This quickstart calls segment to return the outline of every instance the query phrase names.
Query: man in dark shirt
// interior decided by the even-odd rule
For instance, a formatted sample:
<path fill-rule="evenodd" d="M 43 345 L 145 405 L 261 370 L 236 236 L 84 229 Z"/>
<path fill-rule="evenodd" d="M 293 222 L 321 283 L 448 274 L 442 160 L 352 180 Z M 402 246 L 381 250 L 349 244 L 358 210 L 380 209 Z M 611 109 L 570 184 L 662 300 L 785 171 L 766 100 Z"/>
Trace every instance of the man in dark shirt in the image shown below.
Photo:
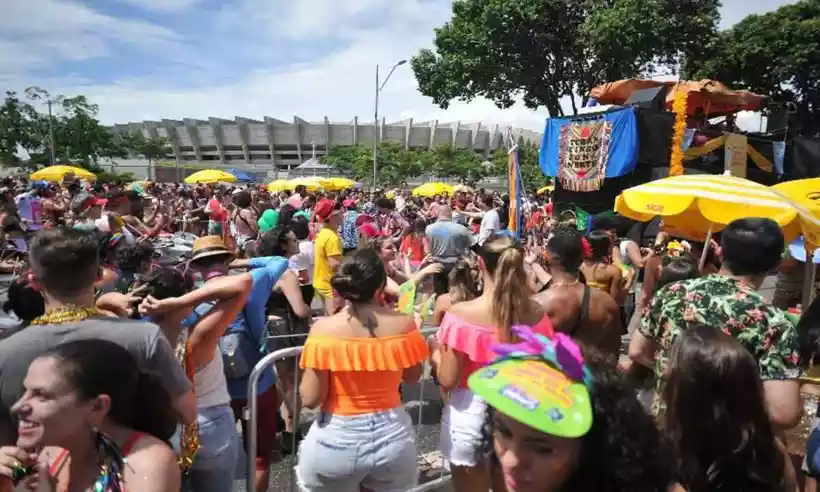
<path fill-rule="evenodd" d="M 15 443 L 17 431 L 9 408 L 24 394 L 23 382 L 30 364 L 37 357 L 64 342 L 87 339 L 104 339 L 121 345 L 134 356 L 143 372 L 152 374 L 162 381 L 183 423 L 193 422 L 197 415 L 196 402 L 188 379 L 169 344 L 155 324 L 109 317 L 95 309 L 94 284 L 99 272 L 99 265 L 97 241 L 91 233 L 67 228 L 56 228 L 39 231 L 31 242 L 30 257 L 33 279 L 39 285 L 45 301 L 46 315 L 34 321 L 32 325 L 0 341 L 0 447 Z"/>

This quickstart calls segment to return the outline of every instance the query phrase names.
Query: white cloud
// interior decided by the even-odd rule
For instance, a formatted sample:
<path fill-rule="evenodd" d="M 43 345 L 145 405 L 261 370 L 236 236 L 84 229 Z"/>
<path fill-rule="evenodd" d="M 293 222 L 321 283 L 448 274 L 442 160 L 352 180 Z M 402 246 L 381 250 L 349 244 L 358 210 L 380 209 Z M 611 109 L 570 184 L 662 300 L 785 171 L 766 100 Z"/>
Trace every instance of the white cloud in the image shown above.
<path fill-rule="evenodd" d="M 0 0 L 0 18 L 14 18 L 18 33 L 42 36 L 31 56 L 13 68 L 19 75 L 43 66 L 49 58 L 76 59 L 81 56 L 102 56 L 112 52 L 111 37 L 158 51 L 158 62 L 167 62 L 170 56 L 186 59 L 186 63 L 202 61 L 196 87 L 181 87 L 174 72 L 162 78 L 122 79 L 110 84 L 95 84 L 81 78 L 49 81 L 48 86 L 53 93 L 84 94 L 100 106 L 102 122 L 109 123 L 145 120 L 242 116 L 254 118 L 269 116 L 289 121 L 294 115 L 318 122 L 326 116 L 332 121 L 347 122 L 358 114 L 360 121 L 372 121 L 376 63 L 384 67 L 383 75 L 395 61 L 409 58 L 432 43 L 434 29 L 450 19 L 450 0 L 240 0 L 223 6 L 217 18 L 201 25 L 202 36 L 213 36 L 227 50 L 262 61 L 269 69 L 250 71 L 229 60 L 218 59 L 204 49 L 186 53 L 186 44 L 201 41 L 182 39 L 172 31 L 161 26 L 108 16 L 82 6 L 54 0 Z M 506 125 L 542 131 L 547 111 L 532 111 L 519 104 L 503 111 L 486 99 L 478 98 L 470 103 L 454 102 L 446 111 L 434 106 L 430 99 L 420 94 L 409 64 L 398 68 L 381 95 L 380 113 L 389 122 L 403 119 L 475 122 Z M 307 54 L 293 62 L 281 64 L 282 55 L 316 43 L 327 49 L 331 39 L 336 49 L 321 56 Z M 19 15 L 34 15 L 30 8 L 44 9 L 46 5 L 60 7 L 60 14 L 51 13 L 47 22 L 24 20 L 16 22 Z M 8 51 L 20 46 L 5 46 L 0 34 L 0 82 L 4 77 L 6 60 L 14 62 Z M 168 0 L 124 0 L 148 8 Z M 75 39 L 79 55 L 56 42 L 62 39 L 69 44 Z M 18 78 L 19 88 L 41 81 Z M 53 24 L 62 26 L 56 34 L 48 30 Z M 195 0 L 172 0 L 178 6 Z M 741 116 L 741 125 L 750 117 Z"/>
<path fill-rule="evenodd" d="M 164 13 L 175 13 L 191 9 L 193 7 L 202 2 L 202 0 L 118 0 L 121 2 L 127 3 L 145 10 Z"/>

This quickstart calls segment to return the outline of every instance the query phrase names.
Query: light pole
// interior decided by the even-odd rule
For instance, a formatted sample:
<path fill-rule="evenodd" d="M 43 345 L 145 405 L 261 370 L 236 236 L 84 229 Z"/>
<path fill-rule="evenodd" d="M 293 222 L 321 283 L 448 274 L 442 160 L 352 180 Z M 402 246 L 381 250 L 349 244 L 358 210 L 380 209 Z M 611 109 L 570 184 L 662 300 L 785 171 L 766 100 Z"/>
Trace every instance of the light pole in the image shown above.
<path fill-rule="evenodd" d="M 53 129 L 52 122 L 53 117 L 52 114 L 52 106 L 53 102 L 50 97 L 47 101 L 49 119 L 48 122 L 49 135 L 50 145 L 50 163 L 52 167 L 56 164 L 55 151 L 55 146 Z"/>
<path fill-rule="evenodd" d="M 378 111 L 379 103 L 379 94 L 397 67 L 405 64 L 407 60 L 399 60 L 391 69 L 384 81 L 380 83 L 379 74 L 379 64 L 376 65 L 376 87 L 375 96 L 374 119 L 374 129 L 372 154 L 373 164 L 373 191 L 377 190 L 377 174 L 378 160 L 377 147 L 380 135 L 379 115 Z"/>

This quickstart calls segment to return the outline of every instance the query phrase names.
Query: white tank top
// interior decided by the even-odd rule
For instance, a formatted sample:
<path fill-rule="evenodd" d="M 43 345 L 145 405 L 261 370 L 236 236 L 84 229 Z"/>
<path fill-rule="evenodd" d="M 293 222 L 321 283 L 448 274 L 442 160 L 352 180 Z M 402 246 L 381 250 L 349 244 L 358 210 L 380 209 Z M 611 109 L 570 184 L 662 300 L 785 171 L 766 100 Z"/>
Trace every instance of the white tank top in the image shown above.
<path fill-rule="evenodd" d="M 196 371 L 194 375 L 194 388 L 197 404 L 197 408 L 206 408 L 230 403 L 231 399 L 227 389 L 227 384 L 223 369 L 222 355 L 218 347 L 215 347 L 213 358 L 203 367 Z M 188 329 L 182 329 L 179 335 L 177 343 L 177 357 L 182 358 L 189 333 Z"/>
<path fill-rule="evenodd" d="M 206 408 L 225 404 L 229 404 L 231 400 L 228 392 L 227 385 L 223 369 L 222 355 L 217 346 L 211 361 L 195 373 L 194 381 L 195 385 L 195 392 L 198 408 Z"/>

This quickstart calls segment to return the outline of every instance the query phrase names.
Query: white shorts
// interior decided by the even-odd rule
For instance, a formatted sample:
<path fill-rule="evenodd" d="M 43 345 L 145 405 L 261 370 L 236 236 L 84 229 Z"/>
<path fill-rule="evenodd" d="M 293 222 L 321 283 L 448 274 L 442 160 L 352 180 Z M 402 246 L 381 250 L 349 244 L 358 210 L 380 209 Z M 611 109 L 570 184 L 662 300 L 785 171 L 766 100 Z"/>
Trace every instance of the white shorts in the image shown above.
<path fill-rule="evenodd" d="M 443 457 L 449 465 L 468 467 L 474 467 L 478 465 L 479 459 L 478 453 L 483 440 L 482 432 L 487 414 L 487 403 L 481 398 L 468 389 L 460 388 L 450 391 L 448 404 L 444 408 L 441 425 L 440 448 Z"/>

